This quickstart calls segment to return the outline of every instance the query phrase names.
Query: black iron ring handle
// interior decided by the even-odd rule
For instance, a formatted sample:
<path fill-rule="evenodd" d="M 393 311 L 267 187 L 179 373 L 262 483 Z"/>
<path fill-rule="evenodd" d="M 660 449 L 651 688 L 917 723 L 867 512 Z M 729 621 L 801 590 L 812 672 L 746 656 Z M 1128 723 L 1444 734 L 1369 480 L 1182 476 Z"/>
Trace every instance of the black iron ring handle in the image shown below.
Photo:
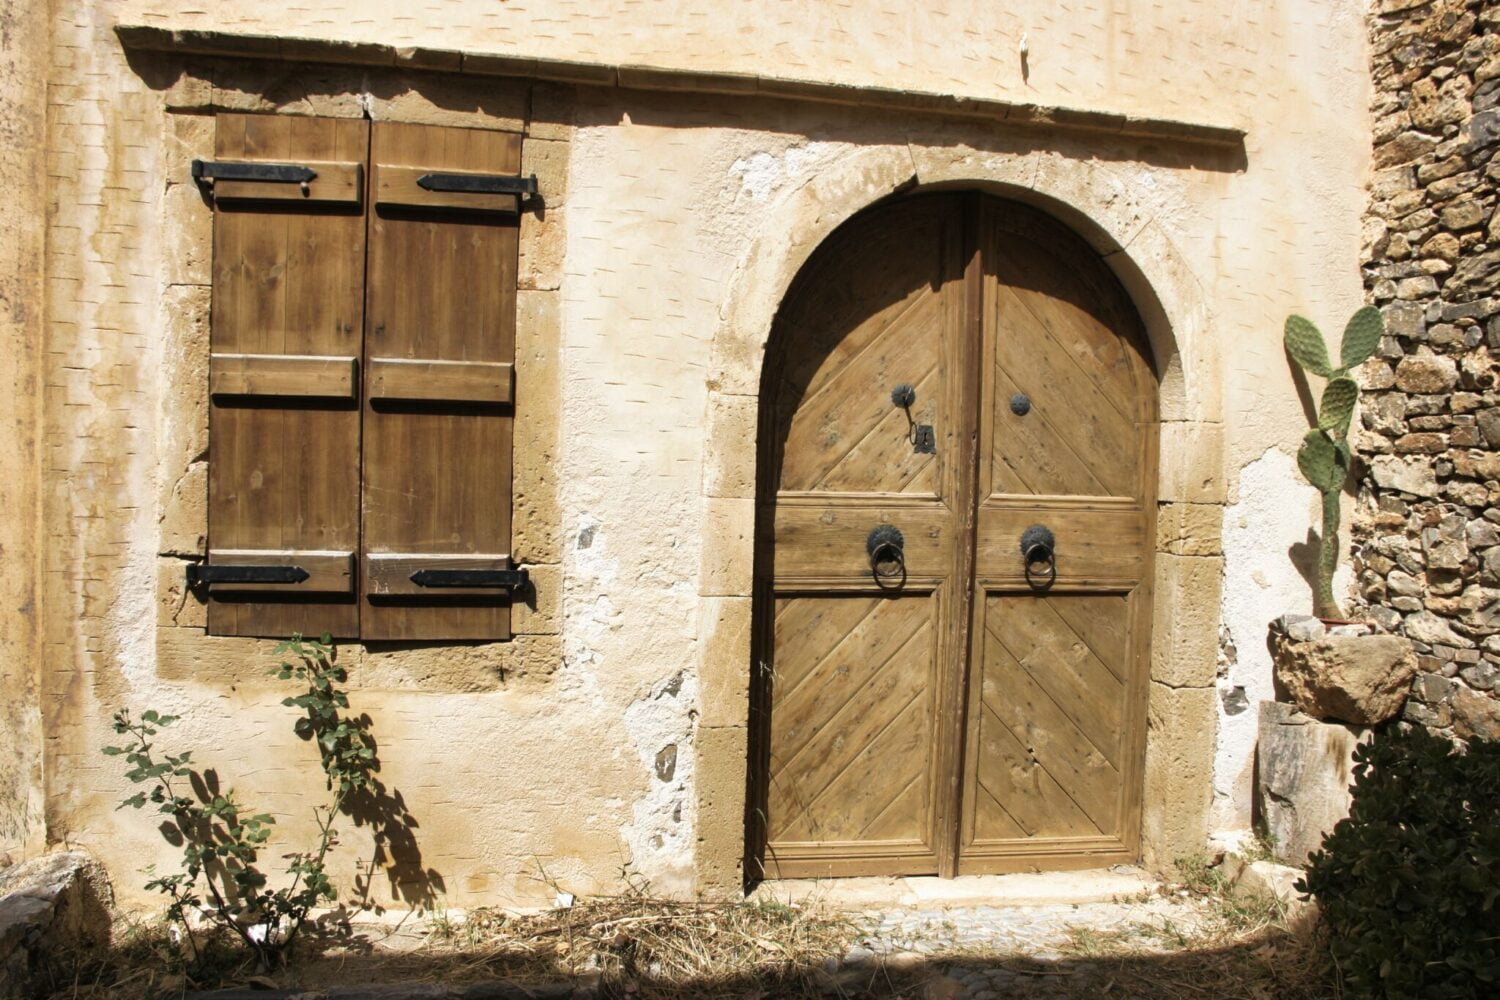
<path fill-rule="evenodd" d="M 866 546 L 872 573 L 876 583 L 884 589 L 898 589 L 904 585 L 907 573 L 904 558 L 904 536 L 894 525 L 882 524 L 873 528 L 867 537 Z"/>
<path fill-rule="evenodd" d="M 1037 593 L 1046 592 L 1056 581 L 1057 575 L 1055 538 L 1050 530 L 1042 525 L 1032 525 L 1023 532 L 1020 542 L 1026 582 Z M 1034 566 L 1045 565 L 1045 574 L 1035 571 Z"/>

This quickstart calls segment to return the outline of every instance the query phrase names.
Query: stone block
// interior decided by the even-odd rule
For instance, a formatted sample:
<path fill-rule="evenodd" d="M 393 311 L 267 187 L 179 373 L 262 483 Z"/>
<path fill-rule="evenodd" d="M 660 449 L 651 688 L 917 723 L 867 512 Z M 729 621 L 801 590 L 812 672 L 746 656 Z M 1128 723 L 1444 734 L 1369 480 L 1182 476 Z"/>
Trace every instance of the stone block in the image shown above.
<path fill-rule="evenodd" d="M 747 724 L 749 683 L 753 667 L 751 660 L 751 637 L 752 599 L 747 597 L 707 597 L 701 599 L 698 625 L 700 724 L 705 727 L 742 726 Z"/>
<path fill-rule="evenodd" d="M 522 143 L 522 175 L 537 176 L 540 204 L 548 211 L 563 207 L 566 201 L 571 144 L 566 141 L 549 140 L 528 135 Z"/>
<path fill-rule="evenodd" d="M 1154 682 L 1150 685 L 1142 824 L 1144 861 L 1155 870 L 1166 871 L 1180 857 L 1201 853 L 1207 836 L 1215 749 L 1217 697 L 1213 688 L 1177 688 Z"/>
<path fill-rule="evenodd" d="M 1160 503 L 1176 502 L 1210 504 L 1223 504 L 1226 498 L 1226 478 L 1224 472 L 1224 436 L 1222 424 L 1197 421 L 1173 421 L 1160 424 Z"/>
<path fill-rule="evenodd" d="M 1179 556 L 1159 553 L 1156 559 L 1156 572 L 1152 650 L 1152 678 L 1170 686 L 1212 686 L 1217 668 L 1221 592 L 1223 584 L 1224 561 L 1222 557 Z"/>
<path fill-rule="evenodd" d="M 1455 690 L 1451 705 L 1454 733 L 1464 739 L 1477 738 L 1492 740 L 1500 739 L 1500 699 L 1471 691 L 1463 686 Z"/>
<path fill-rule="evenodd" d="M 707 448 L 704 465 L 704 491 L 707 496 L 754 499 L 756 488 L 757 434 L 759 403 L 758 397 L 710 392 L 708 403 L 708 417 Z"/>
<path fill-rule="evenodd" d="M 527 601 L 512 603 L 512 632 L 517 635 L 525 634 L 534 635 L 556 634 L 561 632 L 561 602 L 563 587 L 562 566 L 530 564 L 528 568 L 531 583 Z"/>
<path fill-rule="evenodd" d="M 749 596 L 752 589 L 755 503 L 753 499 L 727 498 L 708 498 L 704 507 L 704 522 L 699 594 L 703 596 Z"/>
<path fill-rule="evenodd" d="M 521 132 L 525 126 L 528 91 L 525 81 L 436 73 L 398 73 L 374 75 L 368 87 L 372 96 L 370 114 L 374 120 Z"/>
<path fill-rule="evenodd" d="M 1368 732 L 1335 723 L 1323 723 L 1297 711 L 1294 705 L 1269 701 L 1261 703 L 1258 733 L 1255 812 L 1272 840 L 1277 858 L 1294 865 L 1305 865 L 1309 854 L 1321 846 L 1322 838 L 1349 812 L 1354 749 L 1368 738 Z"/>
<path fill-rule="evenodd" d="M 1378 486 L 1418 496 L 1436 497 L 1439 491 L 1436 476 L 1431 459 L 1424 457 L 1382 455 L 1374 458 L 1370 464 L 1372 477 Z"/>
<path fill-rule="evenodd" d="M 1404 704 L 1416 666 L 1416 656 L 1407 640 L 1397 636 L 1373 635 L 1365 636 L 1331 636 L 1308 642 L 1298 642 L 1278 636 L 1274 648 L 1276 681 L 1298 707 L 1312 717 L 1368 725 L 1378 724 L 1396 715 Z"/>
<path fill-rule="evenodd" d="M 522 562 L 549 563 L 561 560 L 557 474 L 560 461 L 559 431 L 561 414 L 560 383 L 561 357 L 558 297 L 554 292 L 519 291 L 517 298 L 516 373 L 517 418 L 514 430 L 512 540 L 513 551 Z"/>
<path fill-rule="evenodd" d="M 1222 554 L 1222 530 L 1223 508 L 1216 504 L 1176 503 L 1164 503 L 1159 506 L 1157 524 L 1157 551 L 1182 556 L 1214 556 Z"/>
<path fill-rule="evenodd" d="M 742 892 L 745 833 L 745 770 L 748 751 L 745 727 L 700 728 L 695 739 L 696 758 L 697 834 L 694 857 L 696 889 L 700 896 L 735 899 Z"/>
<path fill-rule="evenodd" d="M 538 210 L 524 211 L 520 219 L 518 275 L 518 287 L 522 289 L 555 290 L 561 287 L 566 249 L 565 208 L 545 205 Z"/>

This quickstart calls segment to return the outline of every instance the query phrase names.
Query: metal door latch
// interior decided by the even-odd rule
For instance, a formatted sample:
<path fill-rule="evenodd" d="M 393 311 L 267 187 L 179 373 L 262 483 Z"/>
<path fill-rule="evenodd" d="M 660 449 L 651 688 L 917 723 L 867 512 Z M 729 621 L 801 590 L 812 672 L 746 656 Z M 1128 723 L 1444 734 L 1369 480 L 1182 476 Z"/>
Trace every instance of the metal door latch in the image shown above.
<path fill-rule="evenodd" d="M 914 454 L 936 454 L 936 439 L 933 425 L 917 424 L 911 414 L 911 408 L 917 399 L 914 387 L 908 383 L 900 383 L 892 389 L 891 396 L 892 404 L 904 411 L 908 421 L 908 439 L 913 446 Z"/>
<path fill-rule="evenodd" d="M 192 590 L 198 590 L 211 584 L 296 584 L 307 580 L 310 575 L 306 569 L 295 565 L 287 566 L 214 565 L 194 563 L 186 567 L 187 586 Z"/>
<path fill-rule="evenodd" d="M 410 574 L 409 579 L 418 586 L 438 588 L 447 587 L 493 587 L 519 591 L 529 586 L 529 574 L 526 568 L 511 569 L 421 569 Z"/>

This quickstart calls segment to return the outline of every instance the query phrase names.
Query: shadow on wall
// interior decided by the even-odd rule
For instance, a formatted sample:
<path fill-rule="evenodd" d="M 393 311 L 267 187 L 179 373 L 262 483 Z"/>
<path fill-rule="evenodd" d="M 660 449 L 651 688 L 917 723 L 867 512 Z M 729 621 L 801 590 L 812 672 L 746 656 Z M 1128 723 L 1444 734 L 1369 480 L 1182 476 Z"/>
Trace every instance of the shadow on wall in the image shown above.
<path fill-rule="evenodd" d="M 379 871 L 385 873 L 391 898 L 425 911 L 436 910 L 440 895 L 447 890 L 443 878 L 434 868 L 424 868 L 416 833 L 421 825 L 407 807 L 402 792 L 388 787 L 375 775 L 369 788 L 352 792 L 344 803 L 344 810 L 357 827 L 368 829 L 374 842 L 374 851 L 368 863 L 364 864 L 354 886 L 361 907 L 380 914 L 385 909 L 372 901 L 373 881 Z M 371 732 L 372 721 L 367 713 L 350 722 L 362 732 L 375 754 L 371 771 L 377 776 L 380 769 L 379 746 Z"/>

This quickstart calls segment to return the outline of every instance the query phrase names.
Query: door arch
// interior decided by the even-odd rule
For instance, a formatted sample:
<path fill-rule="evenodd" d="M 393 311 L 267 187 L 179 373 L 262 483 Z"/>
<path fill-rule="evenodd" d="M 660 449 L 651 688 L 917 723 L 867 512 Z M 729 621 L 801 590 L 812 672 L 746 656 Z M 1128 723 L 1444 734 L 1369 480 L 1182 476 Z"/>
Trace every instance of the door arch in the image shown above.
<path fill-rule="evenodd" d="M 861 213 L 829 236 L 799 273 L 776 316 L 762 379 L 755 596 L 756 676 L 751 698 L 750 875 L 952 874 L 1112 864 L 1138 857 L 1154 538 L 1157 387 L 1140 318 L 1116 278 L 1078 236 L 1035 208 L 978 193 L 935 193 L 890 200 Z M 899 531 L 902 557 L 874 575 L 868 545 L 879 526 Z M 1050 530 L 1056 561 L 1022 559 L 1020 536 L 1035 524 Z"/>

